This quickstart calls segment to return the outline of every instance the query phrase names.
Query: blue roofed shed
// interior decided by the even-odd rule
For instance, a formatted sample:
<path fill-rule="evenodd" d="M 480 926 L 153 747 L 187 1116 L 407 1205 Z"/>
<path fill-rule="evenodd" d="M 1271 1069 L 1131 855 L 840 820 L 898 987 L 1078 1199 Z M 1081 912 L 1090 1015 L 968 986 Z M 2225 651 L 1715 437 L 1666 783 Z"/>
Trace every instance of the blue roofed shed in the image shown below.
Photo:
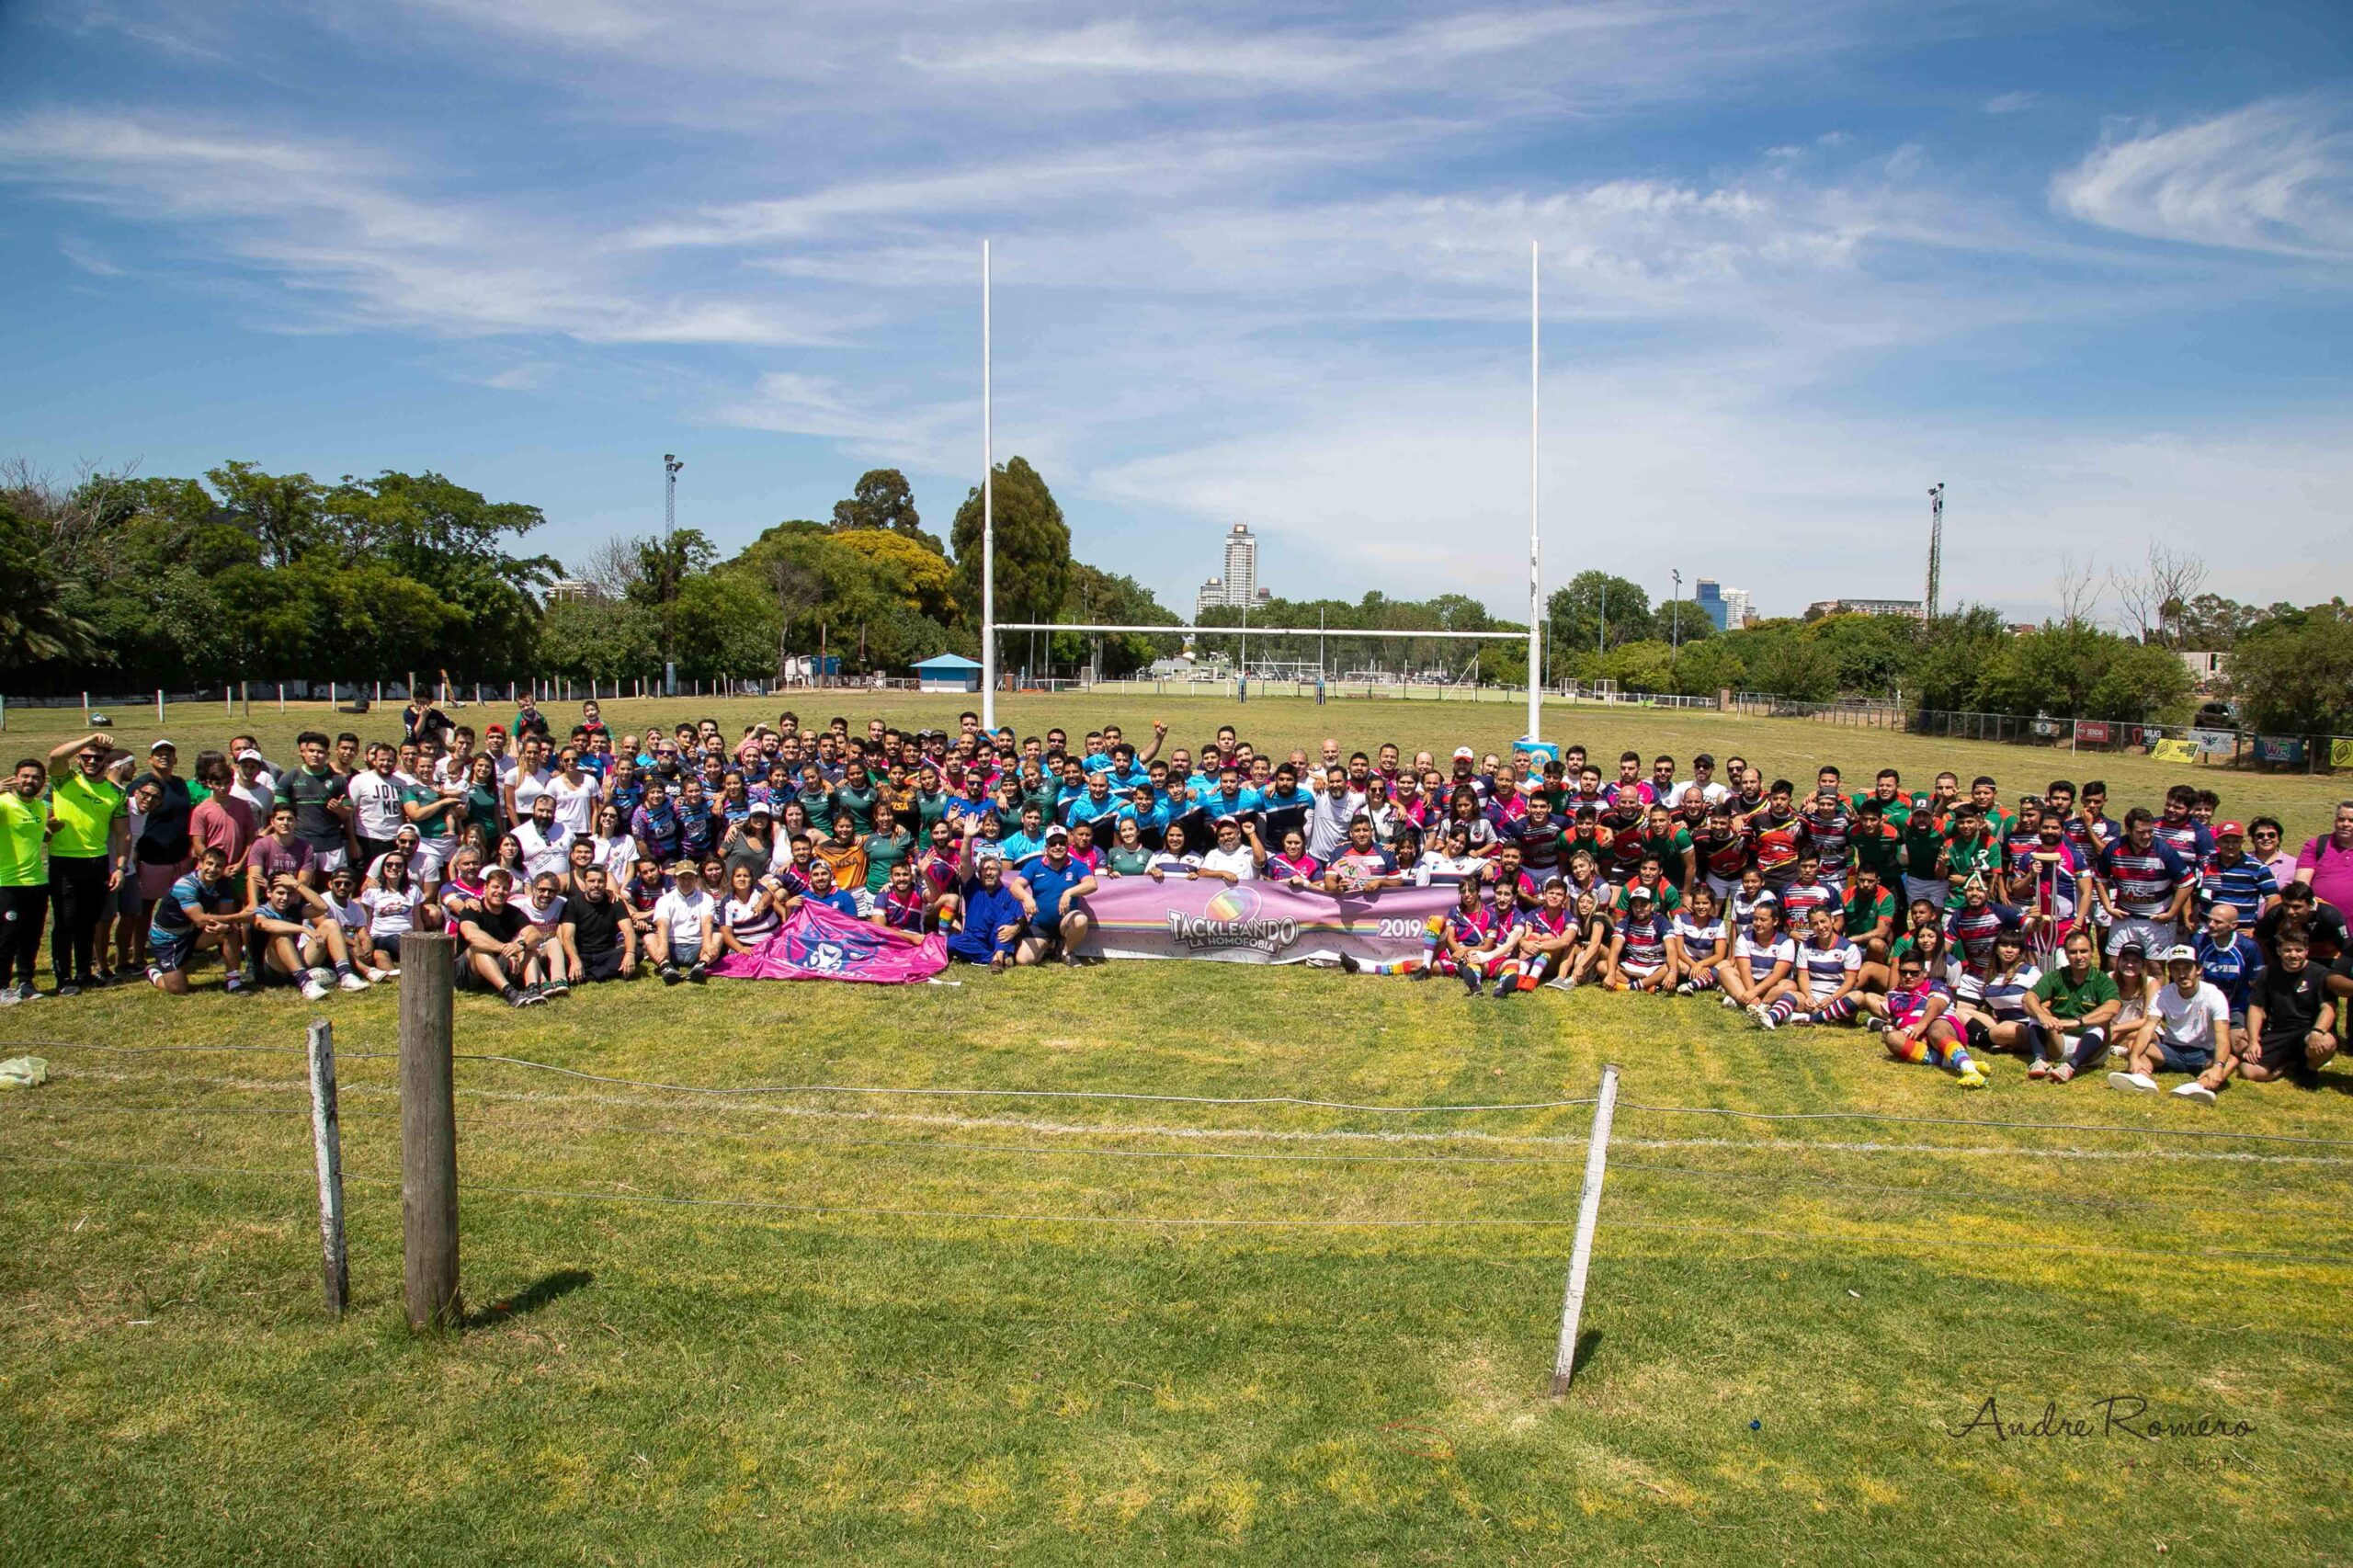
<path fill-rule="evenodd" d="M 912 665 L 918 678 L 919 689 L 926 692 L 978 692 L 982 665 L 976 661 L 949 653 L 943 653 Z"/>

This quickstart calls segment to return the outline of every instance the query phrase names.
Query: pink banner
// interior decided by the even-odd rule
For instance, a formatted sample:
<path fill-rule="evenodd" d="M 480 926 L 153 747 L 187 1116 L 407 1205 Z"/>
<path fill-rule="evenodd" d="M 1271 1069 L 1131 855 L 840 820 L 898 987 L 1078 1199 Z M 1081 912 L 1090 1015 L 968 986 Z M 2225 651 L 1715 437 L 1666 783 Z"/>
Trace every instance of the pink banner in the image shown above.
<path fill-rule="evenodd" d="M 728 955 L 711 966 L 710 973 L 723 978 L 847 981 L 882 983 L 908 983 L 926 980 L 948 967 L 945 936 L 923 936 L 885 929 L 805 900 L 772 936 L 750 953 Z"/>
<path fill-rule="evenodd" d="M 1078 950 L 1085 955 L 1121 959 L 1200 959 L 1232 962 L 1273 963 L 1336 960 L 1343 953 L 1366 961 L 1392 960 L 1422 953 L 1427 920 L 1454 908 L 1460 897 L 1455 886 L 1407 887 L 1342 898 L 1271 882 L 1243 882 L 1230 886 L 1217 880 L 1128 878 L 1098 880 L 1097 891 L 1082 901 L 1095 921 L 1094 931 Z"/>

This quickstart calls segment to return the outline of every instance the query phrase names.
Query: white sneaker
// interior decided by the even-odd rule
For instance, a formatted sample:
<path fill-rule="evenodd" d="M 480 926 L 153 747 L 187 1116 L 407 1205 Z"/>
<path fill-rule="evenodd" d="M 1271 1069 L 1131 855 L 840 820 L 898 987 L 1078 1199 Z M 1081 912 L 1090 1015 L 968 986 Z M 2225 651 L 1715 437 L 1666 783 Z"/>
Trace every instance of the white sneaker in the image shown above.
<path fill-rule="evenodd" d="M 362 991 L 370 988 L 370 982 L 355 971 L 342 975 L 338 978 L 337 984 L 340 989 L 347 992 Z"/>
<path fill-rule="evenodd" d="M 1740 1006 L 1735 998 L 1727 991 L 1721 996 L 1721 1006 L 1728 1009 L 1736 1009 Z"/>
<path fill-rule="evenodd" d="M 304 1000 L 314 1003 L 324 1000 L 329 994 L 328 989 L 313 978 L 306 978 L 301 985 L 301 994 Z"/>
<path fill-rule="evenodd" d="M 2202 1105 L 2211 1106 L 2216 1103 L 2217 1096 L 2214 1090 L 2196 1081 L 2192 1080 L 2177 1087 L 2172 1093 L 2175 1097 L 2181 1097 Z"/>
<path fill-rule="evenodd" d="M 387 980 L 396 977 L 398 971 L 379 968 L 370 967 L 365 971 L 365 978 L 371 983 L 380 983 Z"/>
<path fill-rule="evenodd" d="M 2110 1087 L 2143 1094 L 2154 1094 L 2159 1092 L 2159 1086 L 2152 1076 L 2142 1074 L 2120 1071 L 2108 1074 L 2108 1082 Z"/>

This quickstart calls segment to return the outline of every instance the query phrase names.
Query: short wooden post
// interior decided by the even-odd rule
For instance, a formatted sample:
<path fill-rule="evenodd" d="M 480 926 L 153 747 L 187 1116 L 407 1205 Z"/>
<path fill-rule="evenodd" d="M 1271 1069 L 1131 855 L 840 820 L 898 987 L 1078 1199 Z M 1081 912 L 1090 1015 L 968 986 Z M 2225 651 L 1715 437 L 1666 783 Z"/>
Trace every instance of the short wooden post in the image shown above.
<path fill-rule="evenodd" d="M 403 1154 L 402 1199 L 405 1297 L 410 1324 L 415 1330 L 455 1327 L 463 1318 L 460 1288 L 452 1048 L 455 938 L 443 934 L 411 932 L 402 937 L 399 1051 Z"/>
<path fill-rule="evenodd" d="M 159 725 L 165 723 L 165 694 L 163 688 L 158 688 L 156 695 L 156 713 Z"/>
<path fill-rule="evenodd" d="M 277 702 L 278 710 L 281 714 L 285 709 L 284 683 L 279 681 L 277 685 Z"/>
<path fill-rule="evenodd" d="M 318 1184 L 324 1296 L 328 1313 L 339 1318 L 346 1311 L 349 1292 L 335 1073 L 331 1024 L 324 1019 L 312 1021 L 308 1038 L 311 1097 Z"/>
<path fill-rule="evenodd" d="M 1554 1398 L 1567 1393 L 1573 1374 L 1578 1333 L 1587 1280 L 1591 1250 L 1602 1194 L 1608 1142 L 1618 1088 L 1619 1070 L 1614 1064 L 1606 1064 L 1591 1128 L 1572 1259 L 1566 1284 L 1559 1340 L 1550 1392 Z"/>

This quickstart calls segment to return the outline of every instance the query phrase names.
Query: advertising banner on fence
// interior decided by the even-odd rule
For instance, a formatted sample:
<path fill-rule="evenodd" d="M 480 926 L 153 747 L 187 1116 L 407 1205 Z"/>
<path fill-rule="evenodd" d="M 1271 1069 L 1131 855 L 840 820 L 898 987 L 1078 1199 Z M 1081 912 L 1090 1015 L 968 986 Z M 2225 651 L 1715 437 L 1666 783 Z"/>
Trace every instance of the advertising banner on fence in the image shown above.
<path fill-rule="evenodd" d="M 806 900 L 771 937 L 748 953 L 728 955 L 711 966 L 710 973 L 723 978 L 847 981 L 882 983 L 907 983 L 927 979 L 947 967 L 946 937 L 938 934 L 924 937 L 882 928 Z"/>
<path fill-rule="evenodd" d="M 2103 746 L 2111 743 L 2110 726 L 2107 722 L 2075 721 L 2073 733 L 2077 745 Z"/>
<path fill-rule="evenodd" d="M 2229 757 L 2236 753 L 2236 734 L 2234 731 L 2193 728 L 2188 733 L 2190 743 L 2201 752 L 2211 756 Z"/>
<path fill-rule="evenodd" d="M 2295 764 L 2303 762 L 2305 754 L 2305 740 L 2302 736 L 2258 735 L 2256 741 L 2256 752 L 2259 761 Z"/>
<path fill-rule="evenodd" d="M 1396 888 L 1345 898 L 1266 882 L 1227 883 L 1188 879 L 1159 881 L 1139 877 L 1104 881 L 1083 903 L 1095 917 L 1095 930 L 1081 953 L 1117 959 L 1196 959 L 1257 964 L 1336 960 L 1343 953 L 1366 961 L 1390 960 L 1421 954 L 1427 920 L 1454 907 L 1460 896 L 1453 886 Z"/>
<path fill-rule="evenodd" d="M 2153 759 L 2162 762 L 2187 763 L 2198 761 L 2200 756 L 2198 750 L 2189 741 L 2157 737 L 2150 745 L 2150 755 Z"/>

